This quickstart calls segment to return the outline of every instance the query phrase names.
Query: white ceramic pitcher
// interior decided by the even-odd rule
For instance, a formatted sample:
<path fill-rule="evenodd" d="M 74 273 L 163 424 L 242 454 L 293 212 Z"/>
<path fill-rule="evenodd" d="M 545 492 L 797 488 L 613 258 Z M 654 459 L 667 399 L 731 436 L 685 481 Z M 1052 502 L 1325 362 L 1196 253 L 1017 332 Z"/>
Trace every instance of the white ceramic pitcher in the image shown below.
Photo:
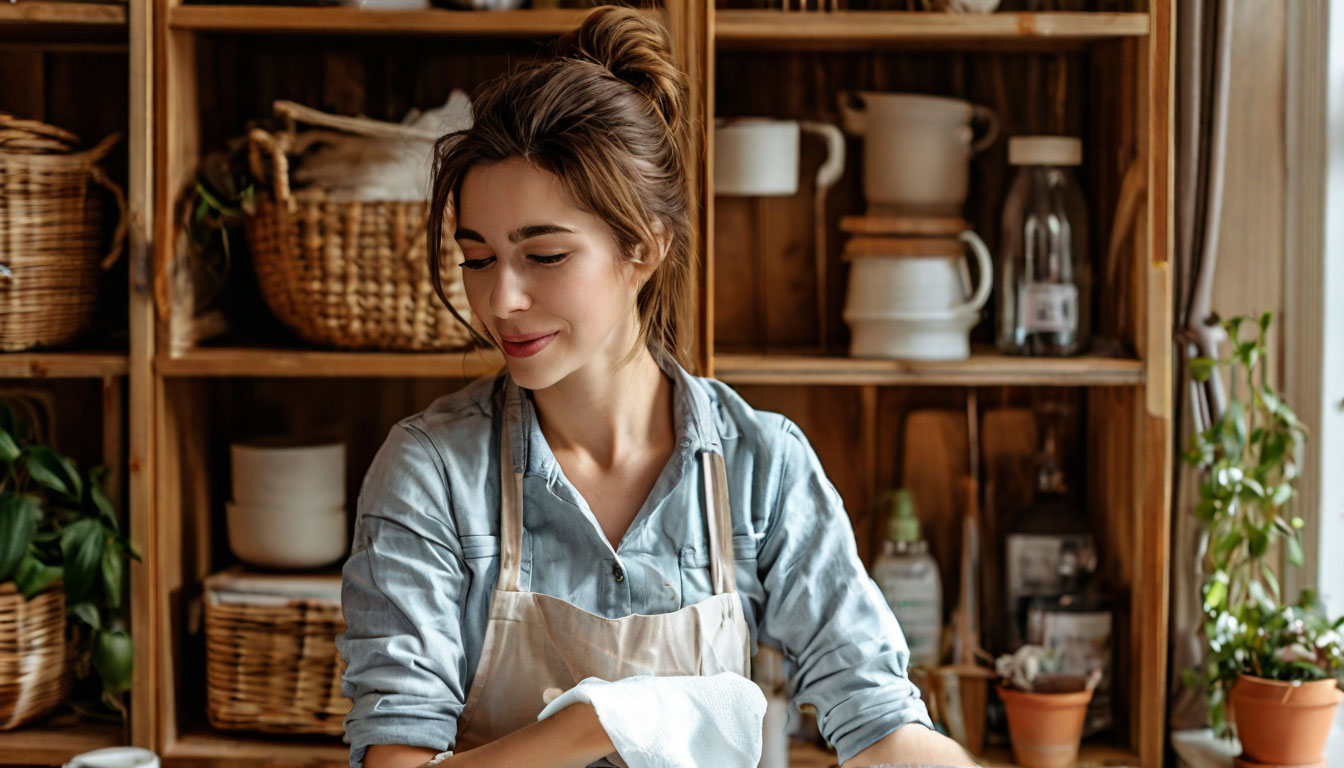
<path fill-rule="evenodd" d="M 969 332 L 978 320 L 992 289 L 993 269 L 988 248 L 972 230 L 965 230 L 955 238 L 851 238 L 846 249 L 850 267 L 844 319 L 851 329 L 850 355 L 857 357 L 939 360 L 962 360 L 970 355 Z M 963 248 L 968 247 L 977 262 L 978 284 L 972 289 Z"/>
<path fill-rule="evenodd" d="M 845 131 L 864 138 L 864 190 L 870 215 L 903 216 L 910 215 L 959 216 L 967 191 L 970 157 L 991 145 L 998 136 L 998 122 L 993 110 L 956 99 L 914 94 L 858 92 L 863 108 L 851 107 L 852 92 L 840 93 L 840 107 Z M 975 121 L 984 124 L 983 133 L 976 139 Z"/>

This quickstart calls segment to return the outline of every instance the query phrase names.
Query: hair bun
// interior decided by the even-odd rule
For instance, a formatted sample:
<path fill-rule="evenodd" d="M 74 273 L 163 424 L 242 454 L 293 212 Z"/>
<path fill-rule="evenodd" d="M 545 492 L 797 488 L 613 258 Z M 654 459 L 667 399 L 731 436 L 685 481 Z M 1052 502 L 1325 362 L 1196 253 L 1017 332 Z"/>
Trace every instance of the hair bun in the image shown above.
<path fill-rule="evenodd" d="M 559 54 L 567 56 L 586 59 L 605 67 L 616 77 L 630 84 L 648 97 L 659 111 L 670 128 L 675 131 L 683 117 L 688 96 L 688 79 L 673 59 L 666 28 L 646 11 L 620 6 L 600 6 L 588 13 L 578 28 L 562 37 L 559 42 Z"/>

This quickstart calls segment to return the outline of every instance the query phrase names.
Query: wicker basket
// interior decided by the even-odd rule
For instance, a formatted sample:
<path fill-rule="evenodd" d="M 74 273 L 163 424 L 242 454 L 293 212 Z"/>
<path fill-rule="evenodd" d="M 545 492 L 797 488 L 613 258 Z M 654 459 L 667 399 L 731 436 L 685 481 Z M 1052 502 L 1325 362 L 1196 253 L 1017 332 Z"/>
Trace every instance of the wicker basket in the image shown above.
<path fill-rule="evenodd" d="M 341 735 L 351 703 L 341 692 L 341 678 L 346 665 L 335 647 L 335 637 L 346 629 L 339 601 L 339 573 L 325 579 L 334 579 L 336 597 L 301 596 L 303 592 L 285 595 L 285 584 L 314 577 L 253 575 L 232 571 L 211 576 L 206 582 L 205 610 L 207 714 L 210 724 L 218 729 L 287 734 Z M 270 582 L 278 587 L 267 594 L 264 587 Z"/>
<path fill-rule="evenodd" d="M 20 142 L 0 144 L 0 350 L 11 351 L 67 343 L 87 329 L 93 317 L 99 286 L 99 273 L 112 265 L 120 254 L 126 237 L 125 194 L 109 179 L 98 164 L 121 136 L 115 133 L 87 151 L 69 153 L 28 151 Z M 91 181 L 108 189 L 116 199 L 120 217 L 110 252 L 103 257 L 100 243 L 102 206 L 101 195 L 89 195 Z M 43 125 L 32 121 L 14 121 L 6 116 L 6 124 Z"/>
<path fill-rule="evenodd" d="M 66 615 L 63 585 L 59 581 L 29 600 L 24 600 L 13 581 L 0 584 L 0 731 L 12 729 L 49 713 L 66 697 L 71 687 L 73 676 L 72 650 L 66 642 Z"/>
<path fill-rule="evenodd" d="M 387 122 L 329 115 L 290 102 L 276 101 L 274 110 L 287 122 L 288 130 L 273 134 L 257 127 L 249 132 L 252 173 L 264 179 L 263 154 L 270 159 L 274 189 L 260 197 L 255 215 L 246 217 L 245 226 L 261 293 L 273 313 L 307 342 L 353 349 L 442 350 L 468 346 L 472 336 L 441 303 L 431 285 L 425 234 L 428 211 L 427 201 L 369 201 L 331 200 L 320 188 L 291 193 L 287 154 L 295 139 L 295 124 L 301 121 L 367 136 L 433 139 L 430 135 Z M 444 291 L 466 317 L 466 302 L 457 270 L 444 270 Z"/>

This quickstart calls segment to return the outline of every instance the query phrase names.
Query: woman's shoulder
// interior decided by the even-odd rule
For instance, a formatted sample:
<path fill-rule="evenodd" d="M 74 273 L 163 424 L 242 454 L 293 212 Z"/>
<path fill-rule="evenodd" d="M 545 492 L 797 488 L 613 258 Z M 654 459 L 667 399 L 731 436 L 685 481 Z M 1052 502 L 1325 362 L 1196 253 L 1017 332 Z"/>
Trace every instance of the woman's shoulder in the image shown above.
<path fill-rule="evenodd" d="M 789 418 L 778 412 L 754 407 L 729 385 L 717 379 L 691 375 L 689 379 L 706 397 L 721 438 L 728 443 L 736 442 L 741 445 L 769 451 L 777 448 L 798 428 Z"/>
<path fill-rule="evenodd" d="M 407 448 L 418 454 L 428 453 L 444 477 L 450 477 L 469 468 L 463 464 L 473 464 L 478 457 L 488 456 L 495 413 L 502 403 L 502 376 L 488 375 L 471 382 L 462 388 L 437 397 L 423 410 L 400 419 L 392 428 L 384 444 L 384 450 L 404 454 Z"/>

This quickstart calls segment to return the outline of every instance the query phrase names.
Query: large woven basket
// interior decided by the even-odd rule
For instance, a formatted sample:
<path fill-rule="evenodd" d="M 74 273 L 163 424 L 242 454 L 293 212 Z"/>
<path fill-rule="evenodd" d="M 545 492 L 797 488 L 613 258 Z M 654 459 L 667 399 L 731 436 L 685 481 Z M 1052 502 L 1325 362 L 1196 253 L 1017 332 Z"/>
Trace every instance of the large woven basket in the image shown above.
<path fill-rule="evenodd" d="M 67 343 L 87 329 L 93 317 L 98 293 L 100 271 L 109 268 L 121 253 L 126 233 L 125 198 L 122 191 L 98 165 L 121 135 L 113 134 L 92 148 L 81 152 L 43 154 L 12 149 L 13 145 L 0 145 L 0 350 L 11 351 Z M 101 249 L 102 195 L 90 194 L 91 182 L 110 190 L 119 208 L 119 221 L 110 250 L 105 256 Z M 7 120 L 6 125 L 20 123 L 42 126 L 37 122 Z"/>
<path fill-rule="evenodd" d="M 321 188 L 291 192 L 287 154 L 295 139 L 295 124 L 301 121 L 367 136 L 433 139 L 430 135 L 394 124 L 366 119 L 329 115 L 290 102 L 276 101 L 275 110 L 286 122 L 288 129 L 274 134 L 257 127 L 249 132 L 249 156 L 254 175 L 264 179 L 263 153 L 271 162 L 272 190 L 260 196 L 256 213 L 245 220 L 245 228 L 262 296 L 273 313 L 307 342 L 351 349 L 442 350 L 467 346 L 472 337 L 441 302 L 431 286 L 425 232 L 429 206 L 425 200 L 399 201 L 332 200 Z M 466 304 L 458 272 L 450 269 L 443 272 L 444 291 L 465 316 Z"/>
<path fill-rule="evenodd" d="M 346 629 L 339 601 L 258 596 L 254 603 L 222 599 L 214 585 L 220 583 L 214 576 L 207 582 L 205 606 L 207 717 L 214 728 L 272 733 L 340 735 L 352 702 L 341 693 L 341 678 L 346 666 L 335 645 L 335 637 Z"/>
<path fill-rule="evenodd" d="M 49 713 L 65 698 L 71 687 L 73 676 L 73 659 L 66 640 L 66 616 L 63 586 L 59 581 L 29 600 L 25 600 L 12 581 L 0 585 L 0 730 L 10 730 Z"/>

